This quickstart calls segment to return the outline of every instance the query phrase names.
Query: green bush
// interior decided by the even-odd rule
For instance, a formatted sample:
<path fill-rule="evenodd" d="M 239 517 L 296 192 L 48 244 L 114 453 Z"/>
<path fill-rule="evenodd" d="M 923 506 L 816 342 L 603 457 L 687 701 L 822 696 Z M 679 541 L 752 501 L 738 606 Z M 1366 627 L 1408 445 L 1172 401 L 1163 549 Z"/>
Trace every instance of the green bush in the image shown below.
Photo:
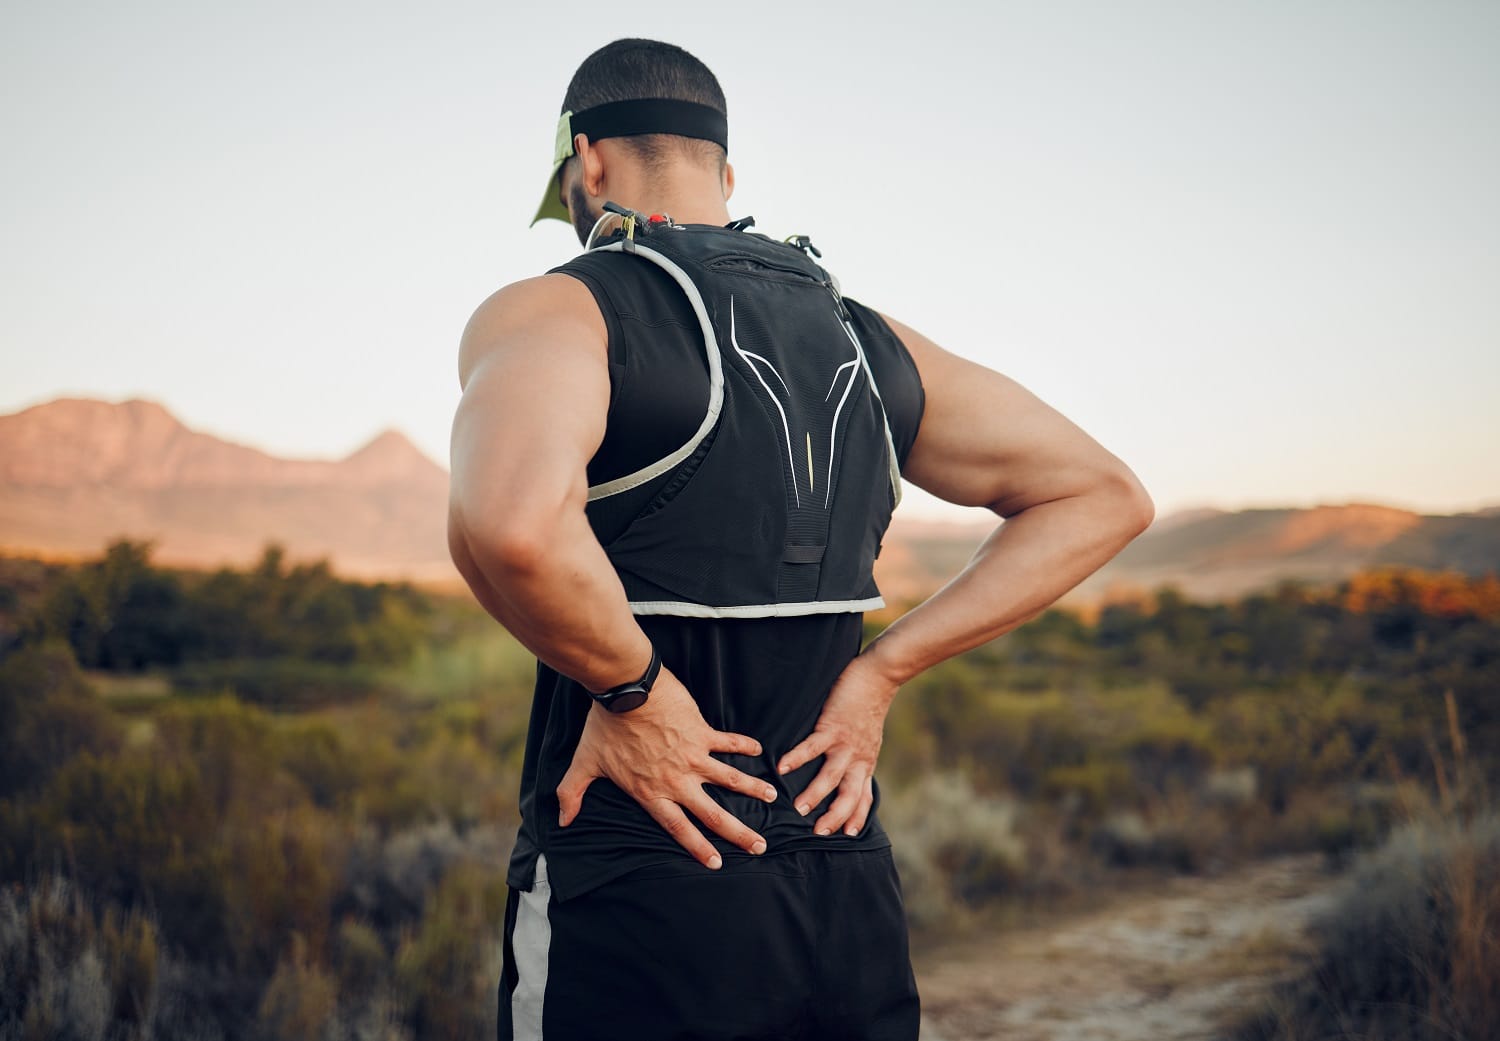
<path fill-rule="evenodd" d="M 110 755 L 121 746 L 123 729 L 114 714 L 100 702 L 83 677 L 69 646 L 61 641 L 52 640 L 20 649 L 0 660 L 0 799 L 33 793 L 42 788 L 58 768 L 79 752 Z"/>

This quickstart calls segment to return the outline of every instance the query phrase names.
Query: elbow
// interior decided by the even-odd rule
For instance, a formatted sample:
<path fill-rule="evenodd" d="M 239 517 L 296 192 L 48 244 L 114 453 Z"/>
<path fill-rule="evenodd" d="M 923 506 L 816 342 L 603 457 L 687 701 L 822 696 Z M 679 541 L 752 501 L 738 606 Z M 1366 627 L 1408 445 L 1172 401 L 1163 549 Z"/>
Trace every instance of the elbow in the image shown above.
<path fill-rule="evenodd" d="M 502 525 L 486 528 L 470 534 L 469 543 L 471 551 L 482 569 L 493 575 L 513 578 L 535 574 L 553 551 L 555 526 L 549 528 L 517 522 L 509 522 Z"/>
<path fill-rule="evenodd" d="M 469 522 L 456 512 L 450 513 L 449 540 L 450 553 L 461 570 L 478 570 L 493 579 L 502 580 L 534 575 L 555 551 L 558 526 L 556 518 L 545 518 L 532 513 L 511 516 L 499 521 Z"/>
<path fill-rule="evenodd" d="M 1137 516 L 1136 535 L 1144 533 L 1154 521 L 1156 514 L 1154 502 L 1147 493 L 1142 499 L 1138 505 L 1139 512 Z"/>
<path fill-rule="evenodd" d="M 1119 512 L 1123 523 L 1129 530 L 1132 538 L 1144 532 L 1155 519 L 1155 504 L 1149 493 L 1137 476 L 1127 468 L 1117 473 L 1111 483 L 1112 493 L 1120 504 Z"/>

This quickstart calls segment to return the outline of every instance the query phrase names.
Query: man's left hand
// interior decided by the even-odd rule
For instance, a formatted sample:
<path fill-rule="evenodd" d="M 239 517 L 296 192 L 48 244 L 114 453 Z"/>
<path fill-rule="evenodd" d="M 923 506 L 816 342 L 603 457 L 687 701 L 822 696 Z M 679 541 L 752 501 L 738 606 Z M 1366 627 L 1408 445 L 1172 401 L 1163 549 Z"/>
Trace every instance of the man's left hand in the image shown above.
<path fill-rule="evenodd" d="M 883 739 L 884 720 L 898 687 L 873 667 L 867 658 L 854 657 L 833 685 L 813 732 L 784 755 L 777 766 L 780 774 L 787 774 L 820 755 L 825 755 L 824 766 L 793 803 L 804 816 L 836 788 L 840 792 L 828 809 L 813 825 L 817 834 L 830 835 L 841 828 L 851 836 L 862 830 L 873 801 L 872 779 Z"/>

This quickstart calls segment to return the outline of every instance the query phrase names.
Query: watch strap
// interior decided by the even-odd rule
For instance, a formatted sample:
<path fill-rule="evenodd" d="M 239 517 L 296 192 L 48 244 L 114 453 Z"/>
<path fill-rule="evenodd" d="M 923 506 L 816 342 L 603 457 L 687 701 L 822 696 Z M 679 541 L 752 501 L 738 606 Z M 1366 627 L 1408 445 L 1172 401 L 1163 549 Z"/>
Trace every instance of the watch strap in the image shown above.
<path fill-rule="evenodd" d="M 611 711 L 619 712 L 633 709 L 644 703 L 659 673 L 661 664 L 659 652 L 653 641 L 651 658 L 646 670 L 639 679 L 623 683 L 600 692 L 590 692 L 593 699 Z"/>

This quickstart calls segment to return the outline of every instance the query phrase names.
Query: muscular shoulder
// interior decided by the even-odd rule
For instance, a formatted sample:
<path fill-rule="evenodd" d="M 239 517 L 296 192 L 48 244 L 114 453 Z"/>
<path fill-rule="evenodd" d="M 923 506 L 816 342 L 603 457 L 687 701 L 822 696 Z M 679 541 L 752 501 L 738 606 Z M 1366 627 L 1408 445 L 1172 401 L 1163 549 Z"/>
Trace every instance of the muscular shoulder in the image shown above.
<path fill-rule="evenodd" d="M 592 352 L 604 359 L 608 336 L 602 313 L 587 285 L 565 274 L 551 272 L 508 284 L 482 300 L 466 323 L 461 339 L 458 361 L 460 385 L 466 386 L 472 373 L 485 361 L 509 350 L 524 349 L 531 344 L 543 349 Z"/>

